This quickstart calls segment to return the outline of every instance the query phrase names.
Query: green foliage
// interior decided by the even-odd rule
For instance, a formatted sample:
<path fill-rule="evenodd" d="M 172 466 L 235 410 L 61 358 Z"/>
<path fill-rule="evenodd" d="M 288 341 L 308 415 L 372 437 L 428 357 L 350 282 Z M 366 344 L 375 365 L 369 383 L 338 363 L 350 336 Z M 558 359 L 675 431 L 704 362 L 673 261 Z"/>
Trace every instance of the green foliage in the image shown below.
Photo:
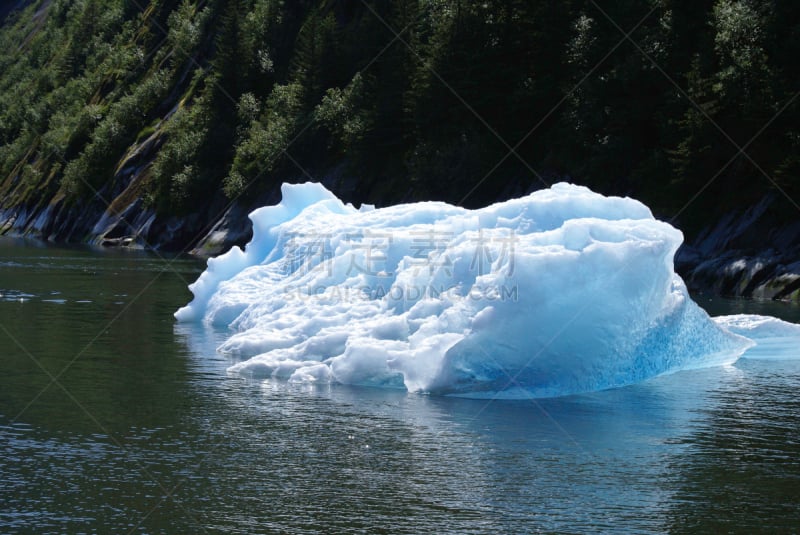
<path fill-rule="evenodd" d="M 149 113 L 164 97 L 169 88 L 168 84 L 169 78 L 166 73 L 159 71 L 147 78 L 135 89 L 134 93 L 121 98 L 110 107 L 107 115 L 100 120 L 91 135 L 91 140 L 78 157 L 67 164 L 62 182 L 64 189 L 70 193 L 80 195 L 94 194 L 114 175 L 114 168 L 124 150 L 135 138 L 136 133 L 148 122 Z"/>
<path fill-rule="evenodd" d="M 166 140 L 153 163 L 152 172 L 152 179 L 155 186 L 152 190 L 156 195 L 150 198 L 150 203 L 156 205 L 163 211 L 170 210 L 182 212 L 186 209 L 189 202 L 201 192 L 198 183 L 202 176 L 198 166 L 201 151 L 208 135 L 209 125 L 209 112 L 206 100 L 199 99 L 189 108 L 180 108 L 172 116 L 164 129 Z"/>
<path fill-rule="evenodd" d="M 249 125 L 258 118 L 261 106 L 257 98 L 253 94 L 248 92 L 241 96 L 237 105 L 237 118 L 240 124 Z"/>
<path fill-rule="evenodd" d="M 57 111 L 50 119 L 49 127 L 42 137 L 43 147 L 45 151 L 57 156 L 61 159 L 71 159 L 75 154 L 77 147 L 83 146 L 90 137 L 91 133 L 103 117 L 105 110 L 98 104 L 89 104 L 76 111 L 71 110 Z"/>
<path fill-rule="evenodd" d="M 299 32 L 293 56 L 293 77 L 298 83 L 302 91 L 302 99 L 306 110 L 315 104 L 322 95 L 329 79 L 328 69 L 334 62 L 332 55 L 335 44 L 334 37 L 335 21 L 331 13 L 324 13 L 320 10 L 312 10 Z"/>
<path fill-rule="evenodd" d="M 179 7 L 168 16 L 168 42 L 178 64 L 182 63 L 195 52 L 203 37 L 205 25 L 210 16 L 210 10 L 206 8 L 198 11 L 196 6 L 188 0 L 183 0 Z"/>
<path fill-rule="evenodd" d="M 371 117 L 364 108 L 365 104 L 365 85 L 361 73 L 357 73 L 345 89 L 333 88 L 328 89 L 320 102 L 314 110 L 314 119 L 329 129 L 332 136 L 332 141 L 337 142 L 345 152 L 357 147 L 363 139 L 366 132 L 370 129 Z"/>
<path fill-rule="evenodd" d="M 119 162 L 150 137 L 152 151 L 142 163 L 149 202 L 163 213 L 187 213 L 223 200 L 266 191 L 283 181 L 323 175 L 336 167 L 360 180 L 353 201 L 390 202 L 416 196 L 482 205 L 516 189 L 541 184 L 536 176 L 567 177 L 609 193 L 639 194 L 667 217 L 677 212 L 714 177 L 708 193 L 700 196 L 692 209 L 708 218 L 721 199 L 742 204 L 773 187 L 767 175 L 787 191 L 799 191 L 800 104 L 793 100 L 800 84 L 800 6 L 793 2 L 758 0 L 664 0 L 601 2 L 414 0 L 351 2 L 312 0 L 167 0 L 136 3 L 125 0 L 51 0 L 39 0 L 0 28 L 0 173 L 1 196 L 21 189 L 43 197 L 56 193 L 44 183 L 61 184 L 75 199 L 89 197 L 116 181 Z M 740 155 L 735 145 L 744 146 L 757 167 Z M 635 25 L 632 44 L 623 37 Z M 768 130 L 753 138 L 770 121 Z"/>
<path fill-rule="evenodd" d="M 232 167 L 223 184 L 224 192 L 228 198 L 233 199 L 239 196 L 255 181 L 266 176 L 276 167 L 290 143 L 298 125 L 297 115 L 301 107 L 302 88 L 298 83 L 285 85 L 276 85 L 266 102 L 264 112 L 259 119 L 251 121 L 244 139 L 237 147 Z"/>
<path fill-rule="evenodd" d="M 721 0 L 714 6 L 713 15 L 713 23 L 716 30 L 715 39 L 715 48 L 723 66 L 719 75 L 721 79 L 736 77 L 737 75 L 760 70 L 766 66 L 766 53 L 762 46 L 764 38 L 764 24 L 752 3 L 747 1 Z"/>

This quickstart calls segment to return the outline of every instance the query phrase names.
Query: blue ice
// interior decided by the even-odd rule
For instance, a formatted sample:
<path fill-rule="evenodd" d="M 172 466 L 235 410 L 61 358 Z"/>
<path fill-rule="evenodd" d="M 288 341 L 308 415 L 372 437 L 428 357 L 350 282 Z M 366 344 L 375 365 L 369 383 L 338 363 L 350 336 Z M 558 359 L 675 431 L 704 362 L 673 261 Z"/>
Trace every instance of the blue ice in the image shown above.
<path fill-rule="evenodd" d="M 675 371 L 733 363 L 744 354 L 797 354 L 800 327 L 759 316 L 712 319 L 690 299 L 683 281 L 673 270 L 673 257 L 683 238 L 680 231 L 654 217 L 645 205 L 631 198 L 607 197 L 564 182 L 523 197 L 472 210 L 433 201 L 380 208 L 347 205 L 318 183 L 283 184 L 281 203 L 252 212 L 253 238 L 247 246 L 209 260 L 207 269 L 190 288 L 195 299 L 174 314 L 180 322 L 201 322 L 230 328 L 230 335 L 218 349 L 236 359 L 230 372 L 302 383 L 325 382 L 377 386 L 448 395 L 517 398 L 557 396 L 623 386 Z"/>

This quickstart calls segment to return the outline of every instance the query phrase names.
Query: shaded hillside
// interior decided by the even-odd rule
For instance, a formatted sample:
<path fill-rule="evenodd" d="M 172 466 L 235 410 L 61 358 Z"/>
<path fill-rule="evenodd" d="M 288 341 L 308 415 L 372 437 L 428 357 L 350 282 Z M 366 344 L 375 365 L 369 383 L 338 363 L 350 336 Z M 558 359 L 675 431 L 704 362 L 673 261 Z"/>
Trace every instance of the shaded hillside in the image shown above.
<path fill-rule="evenodd" d="M 779 198 L 767 220 L 778 229 L 798 221 L 800 192 L 800 6 L 787 0 L 506 1 L 214 0 L 80 0 L 35 0 L 7 18 L 0 32 L 0 232 L 30 233 L 57 240 L 100 241 L 188 249 L 215 237 L 221 247 L 246 237 L 245 213 L 255 204 L 273 199 L 281 181 L 320 180 L 348 201 L 382 204 L 430 198 L 474 207 L 567 179 L 609 194 L 630 194 L 650 204 L 661 218 L 676 220 L 692 240 L 728 213 L 743 213 L 762 198 Z M 796 235 L 778 242 L 789 249 L 798 245 Z"/>
<path fill-rule="evenodd" d="M 3 22 L 6 17 L 11 13 L 22 9 L 32 2 L 30 0 L 13 0 L 0 3 L 0 22 Z"/>

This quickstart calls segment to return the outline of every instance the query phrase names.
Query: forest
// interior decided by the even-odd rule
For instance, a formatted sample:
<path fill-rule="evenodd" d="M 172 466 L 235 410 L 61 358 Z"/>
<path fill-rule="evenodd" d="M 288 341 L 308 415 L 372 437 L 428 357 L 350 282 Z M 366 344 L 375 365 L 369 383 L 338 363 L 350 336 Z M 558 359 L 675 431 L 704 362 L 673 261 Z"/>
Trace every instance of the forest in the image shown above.
<path fill-rule="evenodd" d="M 789 201 L 777 219 L 798 220 L 800 184 L 800 4 L 787 0 L 506 0 L 402 0 L 387 2 L 372 0 L 29 0 L 7 15 L 0 30 L 0 209 L 25 208 L 30 214 L 51 205 L 73 218 L 95 205 L 111 211 L 135 200 L 158 218 L 194 216 L 206 222 L 234 203 L 247 207 L 285 183 L 319 179 L 348 201 L 384 205 L 403 201 L 442 200 L 473 208 L 566 180 L 589 186 L 605 194 L 631 195 L 649 204 L 660 218 L 675 222 L 690 235 L 731 209 L 743 207 L 772 192 Z M 178 249 L 192 245 L 185 236 L 168 245 Z"/>

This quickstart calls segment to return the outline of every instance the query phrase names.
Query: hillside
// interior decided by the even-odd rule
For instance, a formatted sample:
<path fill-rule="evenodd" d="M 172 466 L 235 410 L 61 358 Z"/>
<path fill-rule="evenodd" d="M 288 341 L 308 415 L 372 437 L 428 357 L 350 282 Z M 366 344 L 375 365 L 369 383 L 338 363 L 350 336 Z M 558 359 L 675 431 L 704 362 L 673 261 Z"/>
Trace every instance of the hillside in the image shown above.
<path fill-rule="evenodd" d="M 691 282 L 728 294 L 791 298 L 800 294 L 800 62 L 800 6 L 787 0 L 500 1 L 222 0 L 32 0 L 14 3 L 0 30 L 0 233 L 33 235 L 51 240 L 122 244 L 211 253 L 247 239 L 247 211 L 277 198 L 279 183 L 316 180 L 353 203 L 387 204 L 433 198 L 475 208 L 567 179 L 604 193 L 635 196 L 684 231 L 690 244 L 678 259 Z"/>

